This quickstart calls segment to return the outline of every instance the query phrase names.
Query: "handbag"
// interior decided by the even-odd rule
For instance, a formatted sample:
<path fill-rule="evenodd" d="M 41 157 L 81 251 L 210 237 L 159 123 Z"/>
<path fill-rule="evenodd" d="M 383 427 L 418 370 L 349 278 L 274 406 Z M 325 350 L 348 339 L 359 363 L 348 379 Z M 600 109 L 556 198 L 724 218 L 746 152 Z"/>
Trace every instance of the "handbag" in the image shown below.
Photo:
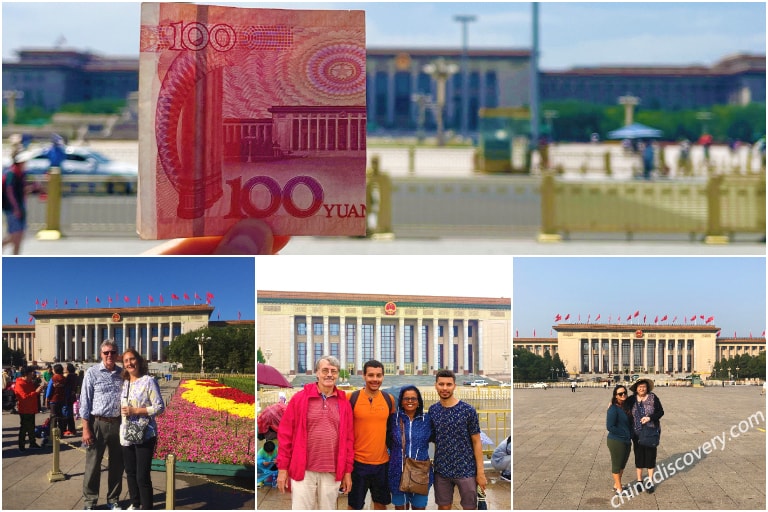
<path fill-rule="evenodd" d="M 139 417 L 135 420 L 128 419 L 125 424 L 124 435 L 124 439 L 131 444 L 142 444 L 144 441 L 147 427 L 149 424 L 149 417 Z M 128 389 L 126 393 L 126 401 L 130 391 L 130 381 L 128 384 Z"/>
<path fill-rule="evenodd" d="M 400 421 L 402 446 L 403 468 L 399 489 L 402 492 L 424 495 L 429 495 L 429 473 L 431 466 L 431 460 L 420 461 L 405 456 L 405 446 L 404 425 L 402 419 Z"/>
<path fill-rule="evenodd" d="M 643 424 L 639 434 L 638 440 L 638 444 L 642 446 L 649 447 L 657 447 L 660 442 L 660 429 L 657 427 L 653 427 Z"/>

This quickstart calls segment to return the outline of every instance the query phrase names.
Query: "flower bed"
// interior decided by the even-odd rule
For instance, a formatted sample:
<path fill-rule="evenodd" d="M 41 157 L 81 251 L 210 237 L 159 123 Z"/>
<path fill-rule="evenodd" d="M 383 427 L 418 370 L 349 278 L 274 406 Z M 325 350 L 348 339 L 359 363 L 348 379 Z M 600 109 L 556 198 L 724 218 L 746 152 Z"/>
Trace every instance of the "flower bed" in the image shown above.
<path fill-rule="evenodd" d="M 182 382 L 167 407 L 164 413 L 157 417 L 159 435 L 155 455 L 155 459 L 164 459 L 170 452 L 177 456 L 177 460 L 197 463 L 228 464 L 253 466 L 255 462 L 255 454 L 254 441 L 255 429 L 253 420 L 255 416 L 254 397 L 238 391 L 230 393 L 225 390 L 231 390 L 211 381 L 205 382 L 191 380 Z M 217 393 L 225 395 L 222 399 L 208 393 L 210 389 L 217 389 Z"/>

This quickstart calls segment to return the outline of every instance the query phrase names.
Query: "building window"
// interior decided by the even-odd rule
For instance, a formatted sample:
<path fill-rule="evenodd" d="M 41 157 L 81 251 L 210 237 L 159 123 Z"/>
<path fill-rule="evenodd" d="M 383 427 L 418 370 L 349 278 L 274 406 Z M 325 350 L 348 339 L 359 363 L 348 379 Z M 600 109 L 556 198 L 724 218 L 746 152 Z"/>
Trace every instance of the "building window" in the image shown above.
<path fill-rule="evenodd" d="M 374 325 L 370 324 L 362 324 L 362 359 L 364 362 L 373 359 L 374 353 Z M 362 368 L 357 369 L 361 370 Z"/>
<path fill-rule="evenodd" d="M 458 326 L 456 325 L 454 325 L 453 328 L 453 337 L 456 338 L 459 336 L 458 330 Z"/>
<path fill-rule="evenodd" d="M 634 353 L 633 357 L 634 361 L 633 365 L 636 370 L 642 367 L 642 352 L 643 346 L 642 342 L 634 343 Z"/>
<path fill-rule="evenodd" d="M 332 336 L 339 336 L 340 330 L 340 324 L 338 323 L 331 323 L 329 326 L 329 334 Z"/>
<path fill-rule="evenodd" d="M 339 358 L 340 353 L 339 352 L 339 343 L 330 343 L 330 355 L 335 356 L 333 357 Z"/>
<path fill-rule="evenodd" d="M 439 325 L 438 328 L 438 335 L 441 339 L 444 335 L 444 332 L 443 327 L 445 326 Z"/>
<path fill-rule="evenodd" d="M 395 325 L 381 325 L 381 363 L 391 363 L 395 361 Z"/>
<path fill-rule="evenodd" d="M 646 358 L 647 358 L 647 366 L 649 369 L 656 366 L 655 357 L 656 340 L 649 340 L 648 343 Z"/>
<path fill-rule="evenodd" d="M 306 373 L 306 342 L 299 342 L 297 345 L 297 351 L 298 367 L 297 369 L 298 373 Z"/>
<path fill-rule="evenodd" d="M 414 326 L 410 325 L 406 325 L 404 328 L 404 363 L 411 363 L 415 362 L 414 357 L 414 341 L 413 336 L 414 330 Z"/>
<path fill-rule="evenodd" d="M 429 327 L 426 325 L 422 325 L 421 339 L 422 347 L 422 362 L 425 367 L 428 362 L 429 338 Z"/>
<path fill-rule="evenodd" d="M 314 358 L 313 360 L 316 366 L 318 360 L 324 355 L 323 350 L 323 344 L 321 343 L 313 343 L 314 347 Z M 313 367 L 313 371 L 314 373 L 314 369 Z"/>
<path fill-rule="evenodd" d="M 630 354 L 630 344 L 629 340 L 622 340 L 622 349 L 621 347 L 622 355 L 622 362 L 621 360 L 622 367 L 620 370 L 623 368 L 629 368 Z"/>
<path fill-rule="evenodd" d="M 352 362 L 356 361 L 355 352 L 355 324 L 346 324 L 346 356 L 348 362 Z"/>
<path fill-rule="evenodd" d="M 301 322 L 297 324 L 297 333 L 300 335 L 306 335 L 307 333 L 306 327 L 306 323 L 302 322 Z"/>
<path fill-rule="evenodd" d="M 313 335 L 323 335 L 323 323 L 314 323 L 313 326 Z"/>
<path fill-rule="evenodd" d="M 582 356 L 581 361 L 582 367 L 581 372 L 589 372 L 589 355 L 590 345 L 588 340 L 584 339 L 582 341 Z"/>
<path fill-rule="evenodd" d="M 472 338 L 473 336 L 473 327 L 474 326 L 470 325 L 468 327 L 468 338 Z"/>

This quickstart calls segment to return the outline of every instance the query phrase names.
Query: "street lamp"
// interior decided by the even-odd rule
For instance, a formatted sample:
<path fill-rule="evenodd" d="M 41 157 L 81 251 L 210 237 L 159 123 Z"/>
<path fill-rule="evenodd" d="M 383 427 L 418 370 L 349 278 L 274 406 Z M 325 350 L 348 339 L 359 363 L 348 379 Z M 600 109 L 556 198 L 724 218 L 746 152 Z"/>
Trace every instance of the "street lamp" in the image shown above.
<path fill-rule="evenodd" d="M 738 381 L 739 378 L 738 373 L 740 369 L 737 365 L 736 370 L 736 380 Z"/>
<path fill-rule="evenodd" d="M 417 139 L 420 144 L 424 138 L 424 128 L 426 116 L 425 115 L 427 106 L 428 106 L 431 100 L 431 96 L 429 94 L 421 93 L 412 93 L 411 100 L 417 105 Z"/>
<path fill-rule="evenodd" d="M 618 103 L 624 106 L 625 114 L 624 125 L 627 126 L 633 124 L 634 107 L 640 103 L 640 98 L 639 98 L 628 93 L 627 94 L 618 98 Z"/>
<path fill-rule="evenodd" d="M 456 15 L 453 20 L 462 24 L 462 44 L 461 67 L 462 82 L 461 95 L 462 110 L 461 129 L 462 137 L 466 139 L 468 136 L 469 98 L 468 69 L 468 24 L 477 20 L 476 16 L 472 15 Z"/>
<path fill-rule="evenodd" d="M 270 348 L 266 348 L 268 349 L 265 349 L 264 353 L 266 360 L 266 364 L 270 365 L 269 364 L 269 361 L 272 354 L 272 352 Z"/>
<path fill-rule="evenodd" d="M 505 350 L 502 355 L 504 357 L 505 363 L 505 373 L 508 372 L 508 362 L 509 352 Z"/>
<path fill-rule="evenodd" d="M 433 62 L 424 66 L 423 71 L 431 76 L 432 79 L 436 82 L 437 88 L 435 111 L 438 133 L 438 146 L 445 146 L 443 111 L 445 106 L 446 83 L 449 78 L 459 70 L 458 66 L 453 63 L 448 63 L 444 58 L 438 58 Z"/>
<path fill-rule="evenodd" d="M 201 375 L 204 375 L 204 345 L 206 342 L 210 342 L 211 338 L 210 336 L 207 337 L 202 334 L 194 338 L 198 342 L 199 353 L 201 360 L 201 367 L 200 371 Z"/>

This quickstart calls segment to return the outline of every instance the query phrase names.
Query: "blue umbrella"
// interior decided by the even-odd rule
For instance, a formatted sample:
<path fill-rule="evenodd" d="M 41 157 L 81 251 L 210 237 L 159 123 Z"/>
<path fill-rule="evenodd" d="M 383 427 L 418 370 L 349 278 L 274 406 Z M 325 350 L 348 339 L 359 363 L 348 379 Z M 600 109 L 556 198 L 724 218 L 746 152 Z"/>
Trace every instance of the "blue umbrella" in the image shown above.
<path fill-rule="evenodd" d="M 663 135 L 663 131 L 638 123 L 634 123 L 608 133 L 608 139 L 636 139 L 659 138 Z"/>

